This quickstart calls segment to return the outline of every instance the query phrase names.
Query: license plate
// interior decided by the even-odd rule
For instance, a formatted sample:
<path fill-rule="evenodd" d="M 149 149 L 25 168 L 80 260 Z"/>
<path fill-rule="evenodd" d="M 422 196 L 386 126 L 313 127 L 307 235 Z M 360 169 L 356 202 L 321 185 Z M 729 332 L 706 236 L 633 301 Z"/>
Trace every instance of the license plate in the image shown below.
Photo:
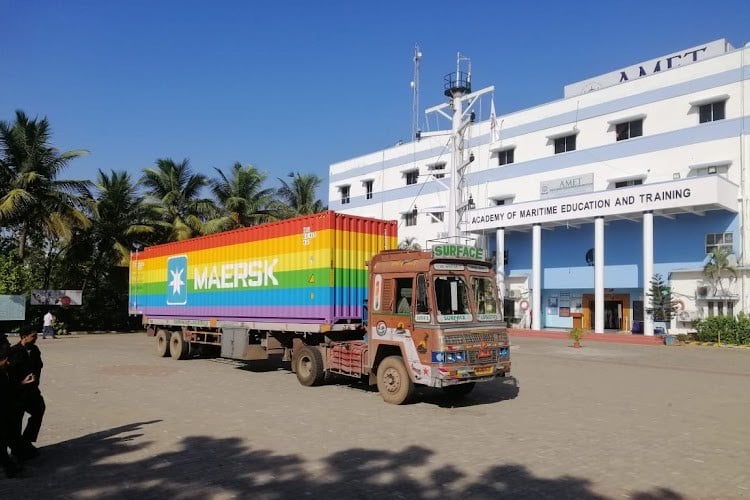
<path fill-rule="evenodd" d="M 490 366 L 489 367 L 485 367 L 477 368 L 473 371 L 476 373 L 474 374 L 479 376 L 484 375 L 489 375 L 493 373 L 493 371 L 494 367 Z"/>

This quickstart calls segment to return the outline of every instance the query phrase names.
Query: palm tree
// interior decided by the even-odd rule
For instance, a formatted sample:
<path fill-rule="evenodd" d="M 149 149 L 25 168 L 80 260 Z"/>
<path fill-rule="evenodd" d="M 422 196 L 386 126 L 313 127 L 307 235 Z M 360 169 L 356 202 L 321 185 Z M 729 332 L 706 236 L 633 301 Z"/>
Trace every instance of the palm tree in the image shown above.
<path fill-rule="evenodd" d="M 46 239 L 50 241 L 69 241 L 75 228 L 89 227 L 90 222 L 82 210 L 91 196 L 88 190 L 90 182 L 77 180 L 60 180 L 59 176 L 71 160 L 88 153 L 84 150 L 61 152 L 49 144 L 51 132 L 48 119 L 29 119 L 22 111 L 17 110 L 14 123 L 0 122 L 0 225 L 13 228 L 18 241 L 18 255 L 23 259 L 26 254 L 27 241 L 31 237 Z"/>
<path fill-rule="evenodd" d="M 154 206 L 142 203 L 135 184 L 128 173 L 114 170 L 108 175 L 99 169 L 97 179 L 94 185 L 96 192 L 94 202 L 91 207 L 93 224 L 91 230 L 95 243 L 94 253 L 101 254 L 103 260 L 113 265 L 128 266 L 130 251 L 134 245 L 149 240 L 154 233 L 156 227 L 163 224 L 158 218 L 159 214 Z"/>
<path fill-rule="evenodd" d="M 204 175 L 192 173 L 188 158 L 179 163 L 175 163 L 172 159 L 157 159 L 155 168 L 144 169 L 140 183 L 146 188 L 146 192 L 149 198 L 148 203 L 155 205 L 161 213 L 162 220 L 170 225 L 170 239 L 177 240 L 184 240 L 203 233 L 202 225 L 216 213 L 216 208 L 212 201 L 208 199 L 199 198 L 201 190 L 208 182 Z"/>
<path fill-rule="evenodd" d="M 268 175 L 251 165 L 245 167 L 237 161 L 232 167 L 229 177 L 220 169 L 214 168 L 219 177 L 210 181 L 211 190 L 218 201 L 220 210 L 223 214 L 218 218 L 210 221 L 204 226 L 205 232 L 210 233 L 255 225 L 265 222 L 269 222 L 277 219 L 276 214 L 279 210 L 278 203 L 274 197 L 275 189 L 262 187 Z"/>
<path fill-rule="evenodd" d="M 418 242 L 417 237 L 407 237 L 399 243 L 398 248 L 402 250 L 421 250 L 421 246 Z"/>
<path fill-rule="evenodd" d="M 732 277 L 736 279 L 738 274 L 736 267 L 736 259 L 731 249 L 727 249 L 723 247 L 715 247 L 710 254 L 709 262 L 704 267 L 704 275 L 712 282 L 715 294 L 717 290 L 717 284 L 723 296 L 726 296 L 726 290 L 723 283 L 724 275 L 728 274 Z"/>
<path fill-rule="evenodd" d="M 292 179 L 291 184 L 279 178 L 282 185 L 277 191 L 278 196 L 287 203 L 292 212 L 292 216 L 301 215 L 307 215 L 321 212 L 327 209 L 320 200 L 315 198 L 316 191 L 322 182 L 320 178 L 313 174 L 303 174 L 291 172 L 287 176 Z"/>

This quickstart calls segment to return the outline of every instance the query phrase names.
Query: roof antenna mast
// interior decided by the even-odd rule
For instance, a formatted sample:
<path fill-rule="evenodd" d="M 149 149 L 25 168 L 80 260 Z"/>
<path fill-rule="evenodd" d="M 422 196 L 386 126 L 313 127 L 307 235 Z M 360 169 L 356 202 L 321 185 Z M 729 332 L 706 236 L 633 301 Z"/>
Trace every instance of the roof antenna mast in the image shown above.
<path fill-rule="evenodd" d="M 419 130 L 419 85 L 420 61 L 422 57 L 422 53 L 418 44 L 415 44 L 413 61 L 414 65 L 413 72 L 413 80 L 411 81 L 412 95 L 412 121 L 411 140 L 415 139 Z"/>

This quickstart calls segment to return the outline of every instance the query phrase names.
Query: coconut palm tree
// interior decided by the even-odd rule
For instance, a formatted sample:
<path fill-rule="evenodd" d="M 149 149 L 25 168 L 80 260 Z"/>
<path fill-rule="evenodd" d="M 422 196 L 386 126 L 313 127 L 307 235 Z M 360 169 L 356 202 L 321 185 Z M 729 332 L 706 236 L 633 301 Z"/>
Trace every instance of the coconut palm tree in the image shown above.
<path fill-rule="evenodd" d="M 268 176 L 251 165 L 245 167 L 241 163 L 237 162 L 232 166 L 229 177 L 221 169 L 215 168 L 218 177 L 210 181 L 211 190 L 218 202 L 221 215 L 205 224 L 204 230 L 209 233 L 256 225 L 265 222 L 276 221 L 280 203 L 274 198 L 275 189 L 262 187 Z"/>
<path fill-rule="evenodd" d="M 727 249 L 723 247 L 716 247 L 711 251 L 708 263 L 704 267 L 704 275 L 712 282 L 715 294 L 719 288 L 724 297 L 727 293 L 724 284 L 724 276 L 729 275 L 736 280 L 738 273 L 735 266 L 736 260 L 731 249 Z"/>
<path fill-rule="evenodd" d="M 291 211 L 291 216 L 302 215 L 307 215 L 321 212 L 327 209 L 321 201 L 315 198 L 317 189 L 320 185 L 322 181 L 319 177 L 313 174 L 303 174 L 291 172 L 286 176 L 293 180 L 289 183 L 279 178 L 282 186 L 276 191 L 279 197 L 286 202 Z"/>
<path fill-rule="evenodd" d="M 399 243 L 399 249 L 404 250 L 421 250 L 421 246 L 418 242 L 417 237 L 407 237 Z"/>
<path fill-rule="evenodd" d="M 177 164 L 172 159 L 166 158 L 156 160 L 156 168 L 150 168 L 144 169 L 140 184 L 144 186 L 148 197 L 147 202 L 157 207 L 163 221 L 169 224 L 170 228 L 169 240 L 183 240 L 202 234 L 204 223 L 215 215 L 216 207 L 210 199 L 200 198 L 201 190 L 208 182 L 205 176 L 192 172 L 188 158 Z"/>
<path fill-rule="evenodd" d="M 87 154 L 85 150 L 62 152 L 50 145 L 51 130 L 47 119 L 30 119 L 19 109 L 13 123 L 0 121 L 0 225 L 11 229 L 18 239 L 18 255 L 23 259 L 26 254 L 27 241 L 30 237 L 51 242 L 69 241 L 75 229 L 88 227 L 90 223 L 83 210 L 91 196 L 88 190 L 90 182 L 81 180 L 60 180 L 59 176 L 72 159 Z"/>
<path fill-rule="evenodd" d="M 130 252 L 135 244 L 151 240 L 157 227 L 164 224 L 159 218 L 159 213 L 153 205 L 141 203 L 140 196 L 129 174 L 123 171 L 112 171 L 109 175 L 98 169 L 97 179 L 94 184 L 95 190 L 94 202 L 91 207 L 93 224 L 91 229 L 96 245 L 95 252 L 102 254 L 103 259 L 112 265 L 124 266 L 128 265 Z"/>

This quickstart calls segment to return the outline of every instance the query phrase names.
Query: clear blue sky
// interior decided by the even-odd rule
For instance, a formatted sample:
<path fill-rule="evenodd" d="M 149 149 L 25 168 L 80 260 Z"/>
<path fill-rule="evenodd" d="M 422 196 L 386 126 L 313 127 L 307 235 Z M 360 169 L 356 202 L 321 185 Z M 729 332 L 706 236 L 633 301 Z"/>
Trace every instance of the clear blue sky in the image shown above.
<path fill-rule="evenodd" d="M 443 103 L 442 76 L 454 70 L 457 51 L 471 58 L 474 89 L 494 84 L 497 113 L 519 110 L 561 98 L 564 85 L 723 37 L 737 48 L 750 41 L 750 0 L 715 0 L 711 2 L 660 0 L 545 2 L 503 0 L 463 2 L 447 1 L 277 1 L 273 2 L 145 0 L 0 0 L 0 120 L 12 120 L 16 109 L 51 120 L 54 145 L 62 150 L 89 149 L 90 155 L 72 162 L 63 177 L 93 180 L 97 170 L 128 170 L 136 178 L 158 158 L 189 159 L 196 170 L 212 174 L 212 167 L 229 168 L 236 160 L 268 172 L 271 186 L 288 172 L 317 173 L 324 181 L 319 195 L 325 202 L 328 165 L 381 149 L 411 135 L 413 50 L 417 42 L 422 50 L 420 108 Z"/>

